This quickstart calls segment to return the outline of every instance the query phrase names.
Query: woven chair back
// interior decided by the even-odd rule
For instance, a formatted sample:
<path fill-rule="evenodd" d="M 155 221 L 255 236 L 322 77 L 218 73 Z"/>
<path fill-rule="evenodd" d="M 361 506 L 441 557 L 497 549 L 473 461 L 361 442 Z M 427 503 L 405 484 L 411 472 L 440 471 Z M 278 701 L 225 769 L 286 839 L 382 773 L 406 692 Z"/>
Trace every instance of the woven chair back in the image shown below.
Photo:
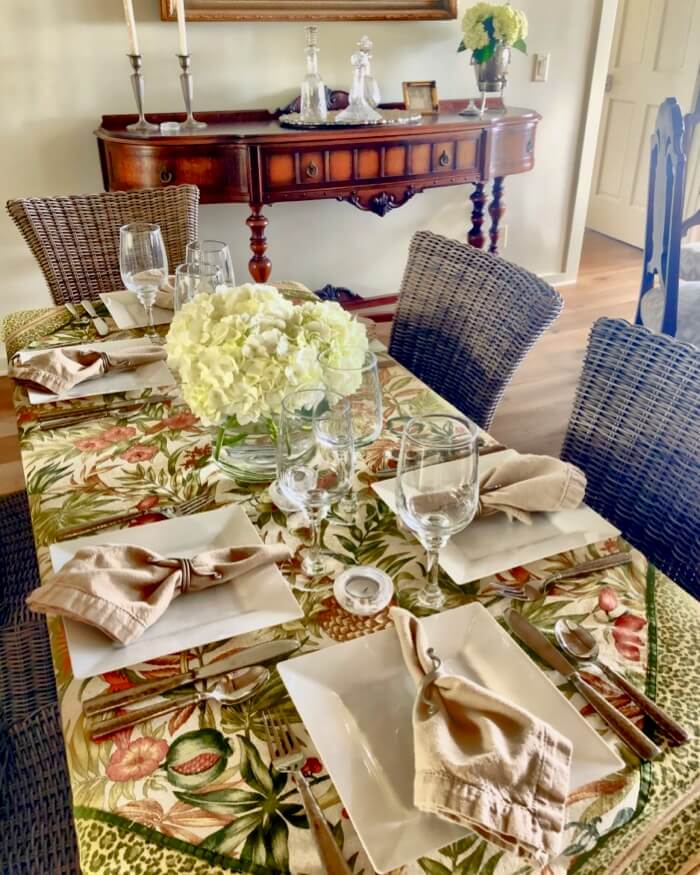
<path fill-rule="evenodd" d="M 119 267 L 119 227 L 135 220 L 161 225 L 171 271 L 185 260 L 186 244 L 198 238 L 199 189 L 191 184 L 153 189 L 51 198 L 26 198 L 8 201 L 7 209 L 39 264 L 44 275 L 55 303 L 78 302 L 83 298 L 95 299 L 101 293 L 123 288 Z"/>
<path fill-rule="evenodd" d="M 489 428 L 498 404 L 514 372 L 530 348 L 559 314 L 563 305 L 561 297 L 552 287 L 524 269 L 466 244 L 426 231 L 419 231 L 412 238 L 390 341 L 390 353 L 414 374 L 483 428 Z"/>
<path fill-rule="evenodd" d="M 562 449 L 562 458 L 581 467 L 588 478 L 586 501 L 621 530 L 624 537 L 681 586 L 700 599 L 700 349 L 617 319 L 599 319 L 592 328 L 573 410 Z"/>

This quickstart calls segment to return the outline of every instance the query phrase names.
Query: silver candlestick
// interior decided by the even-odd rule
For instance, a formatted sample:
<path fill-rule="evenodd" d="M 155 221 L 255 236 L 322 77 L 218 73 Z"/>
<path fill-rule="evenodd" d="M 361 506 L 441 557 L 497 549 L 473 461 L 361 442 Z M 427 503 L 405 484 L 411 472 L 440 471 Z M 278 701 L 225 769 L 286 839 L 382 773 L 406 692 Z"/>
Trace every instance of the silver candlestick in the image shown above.
<path fill-rule="evenodd" d="M 144 79 L 141 71 L 142 63 L 142 56 L 139 54 L 129 54 L 128 57 L 133 71 L 130 78 L 139 116 L 138 121 L 127 126 L 127 130 L 131 132 L 142 133 L 151 133 L 159 130 L 158 126 L 149 122 L 145 119 L 143 106 L 144 98 Z"/>
<path fill-rule="evenodd" d="M 191 56 L 188 54 L 184 55 L 179 54 L 177 55 L 181 68 L 180 81 L 187 115 L 186 120 L 180 124 L 180 129 L 184 131 L 201 129 L 208 125 L 204 122 L 199 121 L 194 118 L 192 109 L 193 89 L 193 82 L 192 75 L 190 71 L 190 62 Z"/>

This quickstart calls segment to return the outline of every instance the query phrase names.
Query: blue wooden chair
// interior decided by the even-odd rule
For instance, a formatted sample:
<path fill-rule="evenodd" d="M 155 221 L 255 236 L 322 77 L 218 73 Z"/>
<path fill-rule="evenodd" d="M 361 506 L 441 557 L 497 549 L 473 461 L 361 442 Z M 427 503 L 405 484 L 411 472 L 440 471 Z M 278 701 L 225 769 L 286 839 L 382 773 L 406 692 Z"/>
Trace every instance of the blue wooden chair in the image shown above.
<path fill-rule="evenodd" d="M 620 529 L 624 537 L 688 592 L 700 599 L 700 349 L 619 319 L 599 319 L 592 328 L 573 411 L 562 448 L 562 458 L 580 467 L 587 475 L 586 502 Z"/>
<path fill-rule="evenodd" d="M 685 191 L 687 156 L 695 127 L 700 119 L 700 109 L 684 118 L 675 98 L 667 98 L 659 108 L 655 131 L 652 137 L 642 282 L 635 322 L 655 331 L 700 345 L 700 282 L 686 281 L 681 278 L 681 239 L 693 225 L 700 224 L 700 210 L 684 222 L 683 211 Z"/>

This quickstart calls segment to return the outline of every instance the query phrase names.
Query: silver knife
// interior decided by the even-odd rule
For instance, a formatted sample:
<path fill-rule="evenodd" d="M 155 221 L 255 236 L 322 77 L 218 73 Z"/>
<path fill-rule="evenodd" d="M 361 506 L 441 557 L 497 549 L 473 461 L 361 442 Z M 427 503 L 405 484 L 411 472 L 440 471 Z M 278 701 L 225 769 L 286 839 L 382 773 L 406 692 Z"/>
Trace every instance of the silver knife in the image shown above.
<path fill-rule="evenodd" d="M 511 609 L 505 613 L 505 620 L 515 635 L 544 661 L 572 683 L 577 690 L 589 703 L 614 732 L 643 760 L 656 759 L 662 752 L 660 748 L 581 677 L 578 671 L 548 639 L 516 610 Z"/>
<path fill-rule="evenodd" d="M 110 329 L 104 319 L 98 315 L 92 303 L 87 299 L 81 299 L 80 304 L 86 312 L 91 318 L 96 331 L 101 336 L 105 336 L 110 333 Z"/>
<path fill-rule="evenodd" d="M 64 306 L 68 313 L 75 319 L 79 320 L 84 321 L 83 317 L 81 317 L 75 305 L 69 302 L 65 302 Z"/>
<path fill-rule="evenodd" d="M 197 681 L 214 678 L 238 669 L 287 657 L 296 652 L 301 646 L 298 641 L 290 639 L 270 641 L 255 645 L 226 658 L 212 662 L 205 666 L 168 678 L 145 682 L 118 692 L 101 694 L 84 701 L 82 706 L 85 716 L 93 716 L 128 704 L 132 704 Z"/>

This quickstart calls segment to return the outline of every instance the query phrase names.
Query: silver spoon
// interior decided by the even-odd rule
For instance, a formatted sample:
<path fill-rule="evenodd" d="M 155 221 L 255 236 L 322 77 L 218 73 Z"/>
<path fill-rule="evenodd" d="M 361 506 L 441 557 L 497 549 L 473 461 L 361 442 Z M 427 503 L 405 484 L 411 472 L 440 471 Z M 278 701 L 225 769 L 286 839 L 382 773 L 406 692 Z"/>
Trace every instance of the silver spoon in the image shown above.
<path fill-rule="evenodd" d="M 627 694 L 654 723 L 663 734 L 675 745 L 683 744 L 690 739 L 690 734 L 677 722 L 666 713 L 652 700 L 630 683 L 618 672 L 598 659 L 599 647 L 593 635 L 586 629 L 573 621 L 563 618 L 555 622 L 554 631 L 557 642 L 564 652 L 577 660 L 591 662 L 600 668 L 609 679 Z"/>
<path fill-rule="evenodd" d="M 269 670 L 262 666 L 252 666 L 234 671 L 220 677 L 209 690 L 194 690 L 190 695 L 178 697 L 143 708 L 126 711 L 115 717 L 99 721 L 87 721 L 88 732 L 92 741 L 98 741 L 118 731 L 137 725 L 150 719 L 168 714 L 188 706 L 208 700 L 216 701 L 222 705 L 237 705 L 250 698 L 266 683 L 270 675 Z"/>

